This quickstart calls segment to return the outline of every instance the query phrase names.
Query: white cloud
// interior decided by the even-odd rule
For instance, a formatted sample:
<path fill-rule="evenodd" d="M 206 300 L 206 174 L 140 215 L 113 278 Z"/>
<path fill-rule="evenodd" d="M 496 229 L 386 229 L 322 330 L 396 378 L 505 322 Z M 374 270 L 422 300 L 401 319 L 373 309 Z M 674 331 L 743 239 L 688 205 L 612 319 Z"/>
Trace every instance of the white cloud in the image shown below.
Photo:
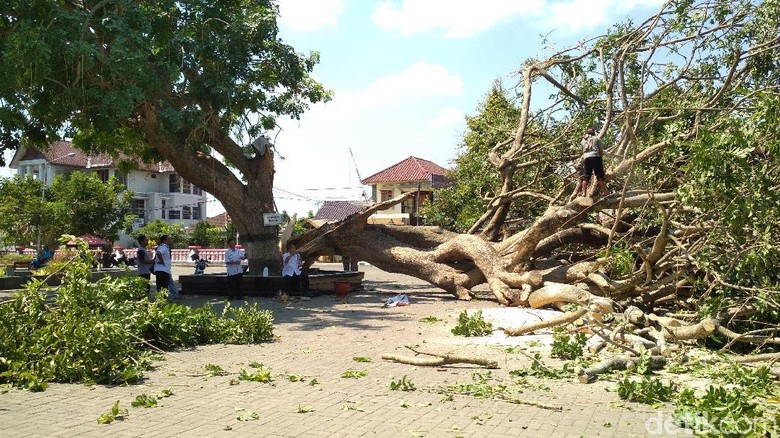
<path fill-rule="evenodd" d="M 465 115 L 464 112 L 457 108 L 453 107 L 446 107 L 441 109 L 437 115 L 427 121 L 427 125 L 432 128 L 436 128 L 463 123 Z"/>
<path fill-rule="evenodd" d="M 379 26 L 386 29 L 398 29 L 405 36 L 440 29 L 444 31 L 444 36 L 450 38 L 463 38 L 472 36 L 516 15 L 537 15 L 545 4 L 545 0 L 482 0 L 478 2 L 473 0 L 402 0 L 399 7 L 395 0 L 384 0 L 373 14 L 373 21 Z"/>
<path fill-rule="evenodd" d="M 544 13 L 544 21 L 547 26 L 566 32 L 575 33 L 600 27 L 606 27 L 625 19 L 627 13 L 640 7 L 649 8 L 655 8 L 663 4 L 665 0 L 572 0 L 561 2 L 553 3 L 546 7 Z"/>
<path fill-rule="evenodd" d="M 354 91 L 336 92 L 332 101 L 325 104 L 316 105 L 304 116 L 308 119 L 316 119 L 317 123 L 325 125 L 350 123 L 358 116 L 375 109 L 437 97 L 448 97 L 459 96 L 463 93 L 464 83 L 460 75 L 449 72 L 447 68 L 443 66 L 422 62 L 416 62 L 402 72 L 377 79 L 362 89 Z"/>
<path fill-rule="evenodd" d="M 339 15 L 345 10 L 344 0 L 279 0 L 280 15 L 279 20 L 280 24 L 301 32 L 312 32 L 327 27 L 337 27 Z"/>
<path fill-rule="evenodd" d="M 355 106 L 381 106 L 393 104 L 406 100 L 434 96 L 457 96 L 462 93 L 464 86 L 462 78 L 458 75 L 450 73 L 444 66 L 420 62 L 416 62 L 404 71 L 396 75 L 383 77 L 370 84 L 365 90 L 349 95 L 348 98 L 353 100 Z"/>

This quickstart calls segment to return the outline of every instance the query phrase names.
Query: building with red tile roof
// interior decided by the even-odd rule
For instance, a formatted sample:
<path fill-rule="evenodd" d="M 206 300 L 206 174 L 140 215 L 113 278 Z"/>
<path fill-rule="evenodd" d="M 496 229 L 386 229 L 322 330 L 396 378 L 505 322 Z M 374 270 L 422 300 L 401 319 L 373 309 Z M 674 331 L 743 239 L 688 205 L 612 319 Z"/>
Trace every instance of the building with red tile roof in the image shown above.
<path fill-rule="evenodd" d="M 318 210 L 313 219 L 331 222 L 340 221 L 354 214 L 373 204 L 371 202 L 363 201 L 325 201 Z"/>
<path fill-rule="evenodd" d="M 433 200 L 434 190 L 445 187 L 451 184 L 452 180 L 447 177 L 448 170 L 433 162 L 410 155 L 410 157 L 362 180 L 362 183 L 372 187 L 372 199 L 376 202 L 383 202 L 405 193 L 416 191 L 416 195 L 389 209 L 376 213 L 369 218 L 369 223 L 404 224 L 421 225 L 423 221 L 419 210 L 428 202 Z"/>
<path fill-rule="evenodd" d="M 113 177 L 133 193 L 129 212 L 136 215 L 134 227 L 138 228 L 153 220 L 160 219 L 169 223 L 182 223 L 186 226 L 191 226 L 206 218 L 207 193 L 180 177 L 169 162 L 145 163 L 135 161 L 129 157 L 113 157 L 107 154 L 90 155 L 74 147 L 70 141 L 54 141 L 45 150 L 29 146 L 23 146 L 18 149 L 9 165 L 19 175 L 41 179 L 45 185 L 51 184 L 55 177 L 77 171 L 93 173 L 104 181 Z M 128 163 L 131 170 L 124 172 L 120 171 L 120 163 Z M 124 235 L 121 239 L 122 244 L 131 243 Z"/>

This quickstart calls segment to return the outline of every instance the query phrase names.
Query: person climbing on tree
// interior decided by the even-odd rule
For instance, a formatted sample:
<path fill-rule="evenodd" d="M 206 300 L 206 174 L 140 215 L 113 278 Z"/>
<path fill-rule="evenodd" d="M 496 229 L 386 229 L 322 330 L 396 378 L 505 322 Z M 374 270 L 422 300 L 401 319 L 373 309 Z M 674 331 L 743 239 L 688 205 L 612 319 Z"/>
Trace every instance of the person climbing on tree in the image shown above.
<path fill-rule="evenodd" d="M 586 198 L 588 189 L 588 182 L 594 173 L 602 196 L 607 196 L 608 194 L 606 187 L 606 178 L 602 158 L 603 152 L 603 148 L 601 140 L 596 134 L 594 128 L 588 128 L 581 143 L 583 164 L 583 170 L 580 178 L 579 195 Z"/>

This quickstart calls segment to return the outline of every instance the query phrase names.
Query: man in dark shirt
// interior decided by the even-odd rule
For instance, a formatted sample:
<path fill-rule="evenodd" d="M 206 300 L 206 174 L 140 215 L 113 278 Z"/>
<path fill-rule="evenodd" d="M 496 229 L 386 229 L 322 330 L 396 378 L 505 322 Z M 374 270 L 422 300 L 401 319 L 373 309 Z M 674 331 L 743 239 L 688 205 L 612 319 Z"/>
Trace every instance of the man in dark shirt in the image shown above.
<path fill-rule="evenodd" d="M 584 137 L 581 143 L 583 163 L 583 170 L 580 179 L 579 194 L 584 197 L 587 196 L 587 190 L 588 182 L 591 178 L 593 174 L 595 174 L 598 186 L 603 197 L 608 195 L 606 187 L 606 180 L 602 156 L 603 152 L 601 140 L 596 136 L 594 128 L 588 128 Z"/>

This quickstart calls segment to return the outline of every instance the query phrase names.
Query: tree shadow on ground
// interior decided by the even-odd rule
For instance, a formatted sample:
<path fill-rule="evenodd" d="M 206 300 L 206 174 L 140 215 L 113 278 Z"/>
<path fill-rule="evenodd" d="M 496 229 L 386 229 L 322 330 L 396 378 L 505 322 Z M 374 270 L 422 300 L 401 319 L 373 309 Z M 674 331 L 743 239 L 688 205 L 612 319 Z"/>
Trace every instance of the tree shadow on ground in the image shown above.
<path fill-rule="evenodd" d="M 417 317 L 403 311 L 404 307 L 384 307 L 390 297 L 400 294 L 406 294 L 409 298 L 412 306 L 428 305 L 457 300 L 452 294 L 428 284 L 401 284 L 391 281 L 363 281 L 363 289 L 350 291 L 346 298 L 339 298 L 332 294 L 317 296 L 307 299 L 299 297 L 289 297 L 286 303 L 276 298 L 260 297 L 247 297 L 243 300 L 231 300 L 230 305 L 235 307 L 256 302 L 260 308 L 272 311 L 274 318 L 274 326 L 291 325 L 292 330 L 312 331 L 326 329 L 334 326 L 356 330 L 379 331 L 394 328 L 394 323 L 408 321 Z M 213 296 L 188 296 L 179 303 L 193 307 L 200 307 L 209 302 L 219 314 L 224 310 L 225 298 Z"/>

